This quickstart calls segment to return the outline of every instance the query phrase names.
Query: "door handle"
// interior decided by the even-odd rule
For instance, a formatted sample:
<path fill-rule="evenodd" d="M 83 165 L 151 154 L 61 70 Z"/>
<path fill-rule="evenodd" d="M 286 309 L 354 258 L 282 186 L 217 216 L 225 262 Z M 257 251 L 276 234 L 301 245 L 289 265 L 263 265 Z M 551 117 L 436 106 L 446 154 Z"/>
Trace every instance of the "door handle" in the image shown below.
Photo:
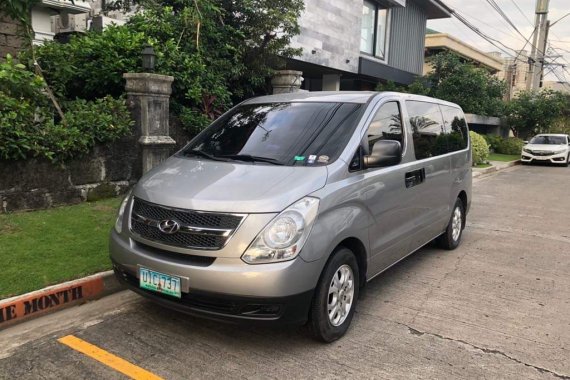
<path fill-rule="evenodd" d="M 406 188 L 408 188 L 416 186 L 424 182 L 425 180 L 425 168 L 421 168 L 416 170 L 405 173 L 405 182 Z"/>

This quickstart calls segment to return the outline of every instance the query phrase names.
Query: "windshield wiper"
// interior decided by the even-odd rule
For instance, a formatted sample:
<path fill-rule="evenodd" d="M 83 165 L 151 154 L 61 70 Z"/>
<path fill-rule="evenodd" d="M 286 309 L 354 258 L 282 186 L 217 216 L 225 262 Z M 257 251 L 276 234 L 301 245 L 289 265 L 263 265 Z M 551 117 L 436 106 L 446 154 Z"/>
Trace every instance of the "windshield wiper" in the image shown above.
<path fill-rule="evenodd" d="M 232 155 L 221 155 L 218 157 L 228 158 L 228 159 L 244 161 L 251 162 L 261 162 L 268 163 L 276 165 L 284 165 L 284 163 L 283 163 L 278 160 L 272 158 L 257 156 L 255 156 L 247 154 L 236 154 Z"/>
<path fill-rule="evenodd" d="M 184 155 L 193 155 L 202 157 L 217 161 L 222 161 L 227 162 L 227 160 L 210 154 L 198 149 L 191 149 L 193 150 L 186 151 L 185 150 Z"/>

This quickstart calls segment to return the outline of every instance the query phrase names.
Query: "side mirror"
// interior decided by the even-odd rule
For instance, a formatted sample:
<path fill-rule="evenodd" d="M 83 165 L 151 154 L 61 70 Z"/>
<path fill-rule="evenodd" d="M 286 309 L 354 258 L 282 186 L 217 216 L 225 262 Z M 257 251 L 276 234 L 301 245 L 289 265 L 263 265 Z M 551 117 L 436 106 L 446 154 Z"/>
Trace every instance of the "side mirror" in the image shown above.
<path fill-rule="evenodd" d="M 367 168 L 384 167 L 398 164 L 401 160 L 402 148 L 400 142 L 393 140 L 379 140 L 373 146 L 371 154 L 364 157 L 364 167 Z"/>
<path fill-rule="evenodd" d="M 525 145 L 529 143 L 529 141 L 523 141 L 523 145 L 524 143 Z"/>

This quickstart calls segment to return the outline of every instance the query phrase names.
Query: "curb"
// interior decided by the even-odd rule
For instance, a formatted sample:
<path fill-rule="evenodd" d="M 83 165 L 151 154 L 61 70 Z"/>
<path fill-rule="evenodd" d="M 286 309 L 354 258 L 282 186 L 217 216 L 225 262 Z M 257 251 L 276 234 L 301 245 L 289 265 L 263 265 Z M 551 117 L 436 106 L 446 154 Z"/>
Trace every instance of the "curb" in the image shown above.
<path fill-rule="evenodd" d="M 472 178 L 476 178 L 485 175 L 496 172 L 501 171 L 514 166 L 522 164 L 520 160 L 516 160 L 514 161 L 513 161 L 502 164 L 500 168 L 493 166 L 487 168 L 481 169 L 474 169 L 472 172 Z"/>
<path fill-rule="evenodd" d="M 123 290 L 124 288 L 115 277 L 114 272 L 110 270 L 85 277 L 80 279 L 74 280 L 51 286 L 35 291 L 6 299 L 0 301 L 0 331 L 21 322 L 43 316 L 63 309 L 69 307 L 85 303 L 86 301 L 98 299 L 107 295 Z"/>

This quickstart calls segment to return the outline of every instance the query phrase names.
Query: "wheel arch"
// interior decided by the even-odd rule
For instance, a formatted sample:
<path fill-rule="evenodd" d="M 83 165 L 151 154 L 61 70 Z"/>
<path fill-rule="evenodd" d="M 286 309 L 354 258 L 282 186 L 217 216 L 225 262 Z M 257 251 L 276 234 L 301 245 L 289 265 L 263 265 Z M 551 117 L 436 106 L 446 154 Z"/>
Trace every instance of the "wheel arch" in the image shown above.
<path fill-rule="evenodd" d="M 368 265 L 367 254 L 365 246 L 359 238 L 353 237 L 349 237 L 341 241 L 335 248 L 333 252 L 340 247 L 344 247 L 352 251 L 356 257 L 359 269 L 359 284 L 362 288 L 366 283 L 367 265 Z"/>

